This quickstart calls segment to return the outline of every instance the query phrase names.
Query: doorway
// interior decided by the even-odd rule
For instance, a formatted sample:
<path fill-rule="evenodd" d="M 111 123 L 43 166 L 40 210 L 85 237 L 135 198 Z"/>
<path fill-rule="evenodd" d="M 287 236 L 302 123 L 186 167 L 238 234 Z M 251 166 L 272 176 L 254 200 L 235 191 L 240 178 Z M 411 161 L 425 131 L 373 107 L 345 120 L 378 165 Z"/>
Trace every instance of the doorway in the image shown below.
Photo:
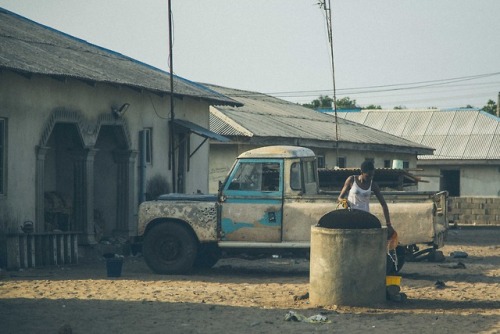
<path fill-rule="evenodd" d="M 441 170 L 440 190 L 443 191 L 445 190 L 449 192 L 449 196 L 454 197 L 459 197 L 460 195 L 460 170 Z"/>

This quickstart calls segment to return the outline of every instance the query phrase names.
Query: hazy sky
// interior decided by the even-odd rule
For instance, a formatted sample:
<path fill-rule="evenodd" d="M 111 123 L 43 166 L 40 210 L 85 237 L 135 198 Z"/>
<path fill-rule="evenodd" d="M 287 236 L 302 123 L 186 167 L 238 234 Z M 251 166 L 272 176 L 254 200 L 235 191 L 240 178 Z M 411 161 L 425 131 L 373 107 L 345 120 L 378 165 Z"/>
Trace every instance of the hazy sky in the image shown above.
<path fill-rule="evenodd" d="M 388 108 L 404 105 L 408 108 L 484 106 L 489 99 L 496 101 L 500 87 L 500 0 L 332 0 L 333 31 L 337 98 L 349 97 L 362 106 L 373 104 Z M 332 73 L 324 10 L 318 5 L 319 0 L 172 0 L 174 33 L 173 72 L 189 80 L 266 93 L 294 102 L 307 103 L 321 95 L 333 96 Z M 162 0 L 0 0 L 1 7 L 58 30 L 165 70 L 169 71 L 168 1 Z"/>

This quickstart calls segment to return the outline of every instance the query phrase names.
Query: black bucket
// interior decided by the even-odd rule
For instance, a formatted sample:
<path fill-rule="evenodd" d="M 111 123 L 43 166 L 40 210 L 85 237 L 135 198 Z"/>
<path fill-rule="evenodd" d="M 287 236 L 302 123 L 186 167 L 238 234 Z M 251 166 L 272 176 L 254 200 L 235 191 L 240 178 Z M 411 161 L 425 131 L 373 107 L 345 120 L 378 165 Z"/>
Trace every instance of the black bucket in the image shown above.
<path fill-rule="evenodd" d="M 106 260 L 107 277 L 121 277 L 122 268 L 123 264 L 123 259 L 124 258 L 115 256 L 115 254 L 104 254 L 103 256 Z"/>

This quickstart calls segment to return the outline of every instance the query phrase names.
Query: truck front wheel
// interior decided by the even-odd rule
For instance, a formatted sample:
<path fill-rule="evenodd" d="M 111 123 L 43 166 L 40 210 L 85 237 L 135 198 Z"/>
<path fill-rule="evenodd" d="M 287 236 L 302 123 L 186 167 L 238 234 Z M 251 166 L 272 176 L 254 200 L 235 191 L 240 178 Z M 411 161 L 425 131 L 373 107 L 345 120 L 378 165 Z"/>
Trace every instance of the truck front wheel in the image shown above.
<path fill-rule="evenodd" d="M 143 255 L 146 263 L 155 273 L 162 274 L 185 274 L 191 270 L 197 254 L 197 242 L 191 232 L 184 226 L 174 223 L 163 223 L 153 227 L 145 236 L 143 246 Z"/>
<path fill-rule="evenodd" d="M 194 266 L 199 269 L 208 269 L 213 267 L 217 263 L 221 256 L 221 252 L 219 248 L 218 248 L 216 244 L 201 244 L 198 250 L 198 254 L 196 259 L 194 263 Z"/>

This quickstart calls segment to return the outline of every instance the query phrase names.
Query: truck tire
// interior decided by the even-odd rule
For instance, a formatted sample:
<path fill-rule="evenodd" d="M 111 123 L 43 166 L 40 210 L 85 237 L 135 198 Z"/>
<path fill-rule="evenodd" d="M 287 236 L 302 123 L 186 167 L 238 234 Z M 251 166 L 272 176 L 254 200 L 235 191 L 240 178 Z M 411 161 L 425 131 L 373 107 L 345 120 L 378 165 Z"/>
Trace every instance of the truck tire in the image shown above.
<path fill-rule="evenodd" d="M 198 269 L 208 269 L 213 267 L 217 263 L 221 256 L 220 250 L 216 244 L 207 244 L 203 245 L 200 245 L 197 256 L 194 263 L 194 267 Z"/>
<path fill-rule="evenodd" d="M 192 269 L 197 253 L 197 241 L 191 232 L 185 227 L 176 223 L 163 223 L 153 227 L 146 235 L 144 239 L 143 250 L 143 255 L 146 263 L 155 273 L 162 274 L 183 274 L 187 273 Z"/>

